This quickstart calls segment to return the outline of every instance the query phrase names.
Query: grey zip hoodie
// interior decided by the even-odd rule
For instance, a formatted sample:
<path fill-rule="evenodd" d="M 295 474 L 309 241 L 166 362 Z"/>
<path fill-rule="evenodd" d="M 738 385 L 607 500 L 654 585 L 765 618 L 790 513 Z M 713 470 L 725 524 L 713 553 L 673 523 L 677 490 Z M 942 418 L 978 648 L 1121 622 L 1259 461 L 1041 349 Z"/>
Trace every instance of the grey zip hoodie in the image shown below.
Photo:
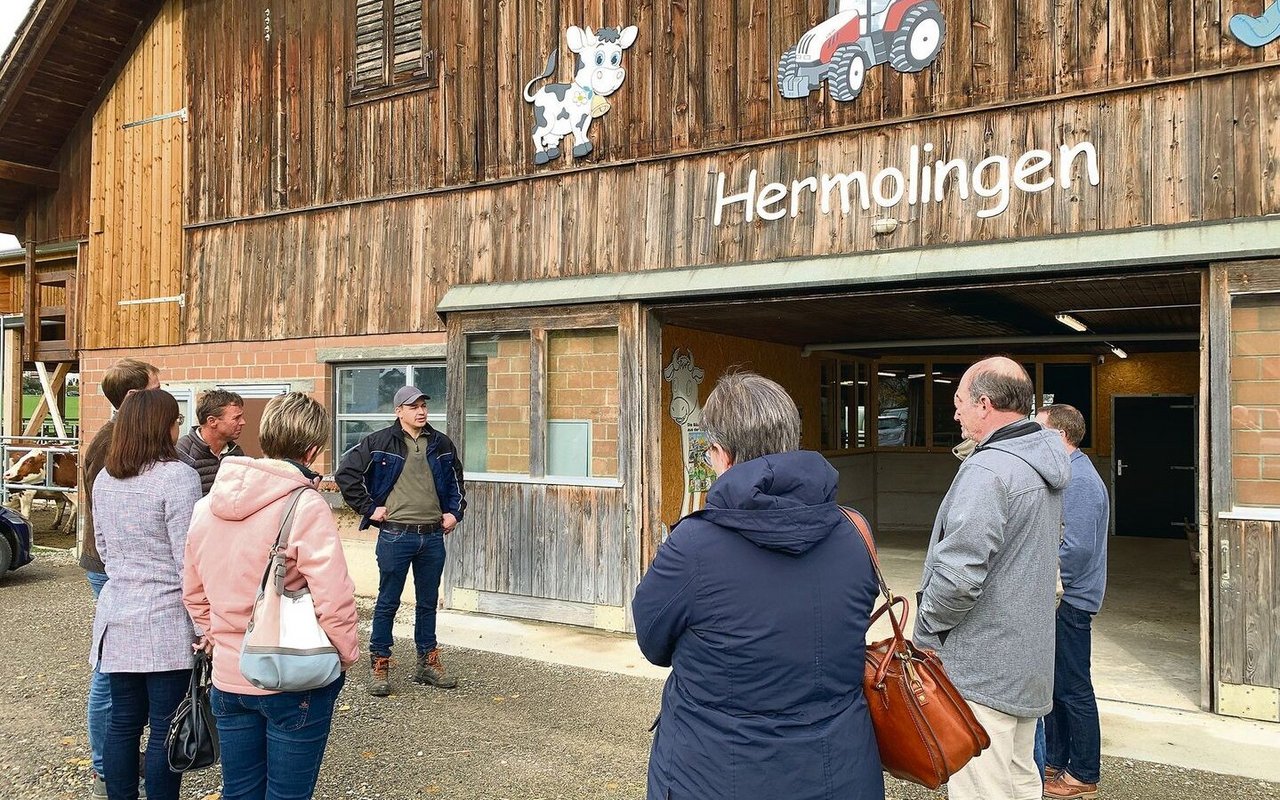
<path fill-rule="evenodd" d="M 1018 421 L 992 433 L 961 466 L 939 510 L 926 556 L 914 637 L 917 645 L 937 650 L 954 684 L 966 699 L 1020 718 L 1045 716 L 1052 708 L 1055 631 L 1055 588 L 1063 523 L 1063 491 L 1070 480 L 1070 461 L 1057 435 L 1030 421 Z"/>

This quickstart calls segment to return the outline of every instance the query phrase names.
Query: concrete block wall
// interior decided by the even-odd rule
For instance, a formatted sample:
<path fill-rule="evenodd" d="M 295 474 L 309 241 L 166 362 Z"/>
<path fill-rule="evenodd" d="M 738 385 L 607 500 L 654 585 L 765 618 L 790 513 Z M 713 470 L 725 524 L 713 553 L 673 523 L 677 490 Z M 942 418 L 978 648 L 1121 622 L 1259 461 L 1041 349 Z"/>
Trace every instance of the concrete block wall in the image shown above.
<path fill-rule="evenodd" d="M 498 341 L 496 355 L 489 357 L 487 364 L 487 455 L 486 472 L 527 474 L 529 470 L 530 446 L 530 367 L 531 345 L 528 333 L 504 336 Z"/>
<path fill-rule="evenodd" d="M 1232 311 L 1231 372 L 1232 470 L 1235 504 L 1248 506 L 1280 506 L 1280 301 L 1261 299 L 1242 299 L 1236 301 Z"/>
<path fill-rule="evenodd" d="M 592 433 L 590 477 L 618 477 L 618 432 L 620 403 L 618 335 L 616 329 L 605 330 L 549 331 L 547 345 L 547 420 L 590 420 Z"/>

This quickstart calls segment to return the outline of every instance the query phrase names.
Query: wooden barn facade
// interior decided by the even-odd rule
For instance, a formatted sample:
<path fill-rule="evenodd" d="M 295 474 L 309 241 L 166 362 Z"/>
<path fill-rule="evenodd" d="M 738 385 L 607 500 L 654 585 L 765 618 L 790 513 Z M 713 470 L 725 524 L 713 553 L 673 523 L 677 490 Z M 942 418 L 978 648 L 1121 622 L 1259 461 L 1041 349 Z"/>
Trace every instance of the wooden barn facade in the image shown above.
<path fill-rule="evenodd" d="M 328 460 L 390 417 L 390 392 L 410 380 L 432 395 L 431 416 L 464 450 L 470 513 L 451 543 L 445 602 L 450 607 L 626 631 L 630 594 L 666 530 L 706 491 L 697 406 L 723 369 L 743 363 L 785 383 L 802 409 L 806 446 L 824 451 L 841 471 L 843 499 L 867 509 L 882 531 L 919 535 L 955 470 L 951 394 L 967 360 L 994 350 L 1018 355 L 1037 384 L 1037 402 L 1073 402 L 1091 423 L 1087 450 L 1116 494 L 1115 536 L 1192 542 L 1197 705 L 1224 713 L 1280 721 L 1280 92 L 1280 43 L 1267 40 L 1260 0 L 515 0 L 39 0 L 0 64 L 0 228 L 20 236 L 27 250 L 0 257 L 0 310 L 12 316 L 8 383 L 23 362 L 72 363 L 90 388 L 115 359 L 130 354 L 160 365 L 166 387 L 189 404 L 201 388 L 229 386 L 257 403 L 283 390 L 309 391 L 329 406 L 338 426 Z M 108 417 L 107 403 L 86 390 L 81 417 L 88 432 Z"/>

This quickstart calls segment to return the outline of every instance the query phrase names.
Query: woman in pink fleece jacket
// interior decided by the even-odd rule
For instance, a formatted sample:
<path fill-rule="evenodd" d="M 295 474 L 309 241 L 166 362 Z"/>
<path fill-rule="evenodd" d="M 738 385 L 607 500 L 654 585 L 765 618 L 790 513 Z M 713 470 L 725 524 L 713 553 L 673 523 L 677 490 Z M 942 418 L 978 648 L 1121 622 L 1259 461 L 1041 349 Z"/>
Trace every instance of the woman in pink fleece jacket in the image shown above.
<path fill-rule="evenodd" d="M 329 686 L 305 692 L 272 693 L 252 686 L 239 672 L 240 650 L 266 563 L 292 492 L 301 487 L 313 487 L 319 476 L 309 468 L 331 435 L 330 420 L 324 408 L 304 393 L 291 393 L 274 398 L 266 407 L 260 429 L 260 443 L 266 458 L 228 457 L 222 462 L 210 495 L 196 505 L 187 539 L 183 598 L 193 621 L 213 645 L 213 690 L 210 697 L 220 736 L 224 800 L 260 800 L 265 797 L 312 797 L 327 740 L 335 702 L 349 668 L 359 657 L 354 583 L 350 579 L 333 512 L 317 491 L 304 492 L 296 508 L 292 531 L 288 539 L 286 589 L 309 587 L 320 623 L 339 654 L 344 673 Z"/>

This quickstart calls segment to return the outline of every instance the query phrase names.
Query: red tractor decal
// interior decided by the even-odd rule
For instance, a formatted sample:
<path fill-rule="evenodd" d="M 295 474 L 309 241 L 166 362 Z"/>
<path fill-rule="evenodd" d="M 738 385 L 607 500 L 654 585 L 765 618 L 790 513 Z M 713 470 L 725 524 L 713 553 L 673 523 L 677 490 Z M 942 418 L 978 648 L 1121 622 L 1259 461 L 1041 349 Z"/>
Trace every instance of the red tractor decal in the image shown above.
<path fill-rule="evenodd" d="M 887 62 L 898 72 L 919 72 L 929 67 L 938 58 L 945 35 L 945 20 L 935 0 L 833 0 L 830 17 L 804 34 L 796 45 L 785 52 L 778 65 L 778 88 L 784 98 L 805 98 L 825 80 L 832 98 L 844 102 L 852 101 L 862 92 L 868 70 Z"/>

